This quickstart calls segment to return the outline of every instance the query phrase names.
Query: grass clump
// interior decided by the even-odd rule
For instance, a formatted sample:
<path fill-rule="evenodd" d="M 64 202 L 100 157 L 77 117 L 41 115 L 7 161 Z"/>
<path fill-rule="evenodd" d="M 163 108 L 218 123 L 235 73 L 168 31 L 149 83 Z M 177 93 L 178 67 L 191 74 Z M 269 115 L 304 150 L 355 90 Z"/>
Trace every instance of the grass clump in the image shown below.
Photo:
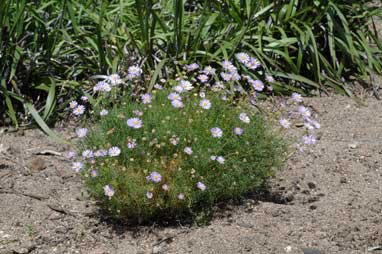
<path fill-rule="evenodd" d="M 235 107 L 216 93 L 195 93 L 188 91 L 177 93 L 166 90 L 155 90 L 150 94 L 145 94 L 131 102 L 131 97 L 127 98 L 117 107 L 103 114 L 91 130 L 81 142 L 82 156 L 86 158 L 85 162 L 73 165 L 82 171 L 88 190 L 113 217 L 130 221 L 145 222 L 165 217 L 173 217 L 193 213 L 212 206 L 217 202 L 229 199 L 239 199 L 247 192 L 252 190 L 270 176 L 279 165 L 285 146 L 281 139 L 273 133 L 260 116 L 240 106 Z M 192 88 L 183 83 L 184 88 Z"/>

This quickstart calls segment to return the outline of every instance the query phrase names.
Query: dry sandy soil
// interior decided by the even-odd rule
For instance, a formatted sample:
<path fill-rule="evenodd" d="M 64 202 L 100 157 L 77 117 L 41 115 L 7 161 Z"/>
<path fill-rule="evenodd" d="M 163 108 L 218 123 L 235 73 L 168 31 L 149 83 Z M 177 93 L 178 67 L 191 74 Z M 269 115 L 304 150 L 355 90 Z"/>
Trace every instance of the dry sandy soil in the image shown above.
<path fill-rule="evenodd" d="M 319 132 L 320 139 L 316 145 L 303 153 L 294 154 L 286 163 L 283 169 L 271 180 L 268 192 L 260 193 L 239 206 L 229 206 L 218 213 L 208 226 L 198 226 L 180 225 L 164 227 L 158 226 L 133 227 L 111 224 L 101 219 L 94 203 L 88 199 L 82 188 L 80 177 L 70 170 L 70 162 L 60 155 L 39 154 L 50 150 L 62 153 L 67 148 L 49 139 L 38 130 L 10 133 L 6 132 L 0 133 L 0 253 L 61 253 L 83 253 L 87 254 L 118 253 L 252 253 L 260 254 L 277 253 L 290 253 L 331 254 L 382 253 L 378 248 L 368 249 L 382 245 L 382 102 L 369 98 L 367 107 L 358 105 L 351 99 L 339 96 L 323 98 L 312 98 L 307 101 L 319 113 L 322 126 Z"/>

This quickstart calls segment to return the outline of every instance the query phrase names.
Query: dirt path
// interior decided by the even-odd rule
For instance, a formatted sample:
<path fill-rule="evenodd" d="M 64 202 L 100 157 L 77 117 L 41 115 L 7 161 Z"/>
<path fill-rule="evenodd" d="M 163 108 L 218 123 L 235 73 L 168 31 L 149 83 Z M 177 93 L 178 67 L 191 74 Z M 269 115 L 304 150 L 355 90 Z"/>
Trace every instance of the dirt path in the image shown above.
<path fill-rule="evenodd" d="M 382 253 L 377 250 L 368 252 L 367 248 L 382 244 L 382 102 L 370 99 L 368 108 L 357 106 L 352 100 L 338 96 L 327 98 L 313 98 L 308 101 L 321 115 L 320 141 L 310 151 L 294 155 L 271 182 L 271 193 L 260 197 L 262 201 L 249 199 L 243 206 L 228 207 L 221 217 L 217 216 L 208 227 L 188 227 L 182 226 L 162 228 L 155 227 L 128 228 L 117 225 L 113 227 L 99 220 L 95 206 L 82 192 L 80 178 L 70 170 L 69 162 L 61 156 L 35 154 L 44 150 L 63 152 L 66 148 L 55 143 L 36 130 L 26 131 L 22 133 L 0 133 L 0 179 L 0 254 L 19 253 L 83 253 L 87 254 L 118 253 L 257 253 L 261 254 L 276 253 L 341 253 L 346 254 L 365 253 Z"/>

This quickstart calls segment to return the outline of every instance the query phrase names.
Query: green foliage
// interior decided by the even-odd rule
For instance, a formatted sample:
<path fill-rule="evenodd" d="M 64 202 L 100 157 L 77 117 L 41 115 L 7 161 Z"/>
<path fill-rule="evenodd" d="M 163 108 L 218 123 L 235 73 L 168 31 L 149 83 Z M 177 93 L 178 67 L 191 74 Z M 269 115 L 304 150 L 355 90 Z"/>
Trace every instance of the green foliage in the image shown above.
<path fill-rule="evenodd" d="M 7 0 L 0 3 L 0 108 L 16 126 L 25 111 L 30 112 L 24 103 L 31 102 L 44 121 L 54 121 L 65 106 L 67 101 L 88 90 L 88 83 L 83 81 L 96 74 L 108 74 L 118 72 L 123 76 L 127 65 L 137 61 L 149 76 L 155 72 L 157 77 L 172 77 L 176 72 L 175 61 L 195 61 L 204 65 L 218 63 L 223 59 L 231 58 L 237 51 L 245 51 L 257 57 L 269 73 L 277 77 L 279 82 L 274 85 L 275 92 L 286 93 L 299 89 L 307 94 L 312 91 L 333 89 L 339 92 L 351 94 L 348 83 L 355 80 L 366 80 L 371 73 L 381 73 L 382 44 L 374 26 L 374 18 L 382 14 L 381 8 L 374 7 L 371 0 L 353 0 L 349 1 L 333 0 L 302 1 L 296 0 L 227 0 L 219 1 L 199 0 L 192 3 L 182 0 L 90 0 L 76 1 L 72 0 L 48 1 Z M 154 84 L 146 83 L 146 87 Z"/>
<path fill-rule="evenodd" d="M 174 108 L 168 98 L 169 91 L 153 91 L 152 104 L 142 104 L 125 97 L 125 102 L 94 123 L 92 130 L 82 143 L 81 150 L 90 149 L 95 152 L 100 149 L 108 149 L 115 146 L 121 148 L 121 154 L 116 157 L 95 157 L 93 162 L 88 160 L 82 172 L 89 191 L 103 206 L 110 215 L 121 219 L 138 222 L 146 222 L 153 219 L 189 214 L 208 208 L 217 202 L 229 199 L 239 199 L 247 192 L 251 191 L 269 177 L 280 164 L 285 145 L 279 137 L 268 128 L 259 115 L 251 113 L 250 108 L 232 107 L 230 103 L 221 99 L 218 94 L 206 94 L 211 103 L 211 109 L 204 109 L 199 105 L 201 98 L 191 92 L 182 94 L 183 108 Z M 142 128 L 135 129 L 128 126 L 126 121 L 133 117 L 139 117 L 143 124 Z M 224 132 L 221 138 L 212 137 L 210 130 L 217 126 Z M 146 177 L 155 171 L 163 178 L 158 182 L 150 181 Z M 107 185 L 111 186 L 115 193 L 110 199 L 105 194 L 103 188 Z M 240 121 L 239 114 L 247 111 L 251 123 Z M 245 132 L 241 135 L 235 135 L 233 131 L 234 127 L 241 127 Z M 225 160 L 223 165 L 210 156 L 223 156 Z M 202 182 L 207 187 L 204 191 L 197 188 L 197 182 Z M 126 143 L 136 141 L 136 147 L 130 150 Z M 190 147 L 194 153 L 188 155 L 185 151 L 185 147 Z M 92 177 L 91 170 L 97 170 L 98 176 Z M 152 198 L 147 198 L 147 192 L 152 192 Z M 181 193 L 185 194 L 183 200 L 178 197 Z M 163 189 L 164 184 L 168 186 L 168 190 Z"/>

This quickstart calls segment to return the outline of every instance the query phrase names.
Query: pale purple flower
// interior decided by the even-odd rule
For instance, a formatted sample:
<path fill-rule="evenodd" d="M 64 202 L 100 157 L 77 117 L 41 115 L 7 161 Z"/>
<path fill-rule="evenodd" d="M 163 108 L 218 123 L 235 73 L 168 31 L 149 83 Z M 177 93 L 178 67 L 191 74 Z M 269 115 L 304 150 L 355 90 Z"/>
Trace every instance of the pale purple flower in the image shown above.
<path fill-rule="evenodd" d="M 137 129 L 141 128 L 142 126 L 142 121 L 138 118 L 131 118 L 127 120 L 127 125 L 132 128 Z"/>
<path fill-rule="evenodd" d="M 100 81 L 94 86 L 93 91 L 96 92 L 110 92 L 111 90 L 111 86 L 107 83 L 104 81 Z"/>
<path fill-rule="evenodd" d="M 137 144 L 135 139 L 130 139 L 129 141 L 128 139 L 127 145 L 128 149 L 134 149 L 135 148 Z"/>
<path fill-rule="evenodd" d="M 174 136 L 170 138 L 170 143 L 174 145 L 174 146 L 178 144 L 179 142 L 179 138 L 175 136 Z"/>
<path fill-rule="evenodd" d="M 185 147 L 184 150 L 185 153 L 189 155 L 190 155 L 194 152 L 193 151 L 191 147 Z"/>
<path fill-rule="evenodd" d="M 150 174 L 148 179 L 152 181 L 152 182 L 159 183 L 162 179 L 162 177 L 158 172 L 154 171 L 152 172 L 150 173 L 152 174 Z"/>
<path fill-rule="evenodd" d="M 139 110 L 135 110 L 133 111 L 134 115 L 138 116 L 142 116 L 143 114 L 143 112 Z"/>
<path fill-rule="evenodd" d="M 88 97 L 86 96 L 81 96 L 81 100 L 85 102 L 88 101 Z"/>
<path fill-rule="evenodd" d="M 76 134 L 78 138 L 83 138 L 87 136 L 88 130 L 87 128 L 79 128 L 76 130 Z"/>
<path fill-rule="evenodd" d="M 302 94 L 296 93 L 292 93 L 291 97 L 293 101 L 299 103 L 303 101 L 303 99 L 301 95 Z"/>
<path fill-rule="evenodd" d="M 84 166 L 82 162 L 73 162 L 72 165 L 72 170 L 76 172 L 79 172 L 83 167 Z"/>
<path fill-rule="evenodd" d="M 109 112 L 107 111 L 109 110 L 103 109 L 100 111 L 100 116 L 104 116 L 108 115 Z"/>
<path fill-rule="evenodd" d="M 217 158 L 216 156 L 216 161 L 221 164 L 224 164 L 225 162 L 225 161 L 224 157 L 220 156 L 218 156 Z"/>
<path fill-rule="evenodd" d="M 107 79 L 110 83 L 112 86 L 116 86 L 122 83 L 123 82 L 119 75 L 117 74 L 113 74 L 109 75 Z"/>
<path fill-rule="evenodd" d="M 94 152 L 94 157 L 104 157 L 108 155 L 108 151 L 104 149 L 101 149 Z"/>
<path fill-rule="evenodd" d="M 220 74 L 224 81 L 225 80 L 227 82 L 231 81 L 232 77 L 232 74 L 230 73 L 223 72 L 221 73 Z"/>
<path fill-rule="evenodd" d="M 236 72 L 232 72 L 231 75 L 231 81 L 237 81 L 241 79 L 241 76 Z"/>
<path fill-rule="evenodd" d="M 232 69 L 233 65 L 231 61 L 226 60 L 222 62 L 222 65 L 224 69 L 228 70 Z"/>
<path fill-rule="evenodd" d="M 153 197 L 153 193 L 151 191 L 147 191 L 146 193 L 146 197 L 149 199 L 152 199 Z"/>
<path fill-rule="evenodd" d="M 223 132 L 220 128 L 216 127 L 215 127 L 211 129 L 211 133 L 214 138 L 221 138 L 223 136 Z"/>
<path fill-rule="evenodd" d="M 66 158 L 68 159 L 72 159 L 76 157 L 77 155 L 76 151 L 68 151 L 65 155 Z"/>
<path fill-rule="evenodd" d="M 167 184 L 163 184 L 162 187 L 162 189 L 166 191 L 169 190 L 169 186 Z"/>
<path fill-rule="evenodd" d="M 99 175 L 97 170 L 95 169 L 94 169 L 90 171 L 90 176 L 93 178 L 97 177 Z"/>
<path fill-rule="evenodd" d="M 193 89 L 193 87 L 191 83 L 189 81 L 185 80 L 181 80 L 180 82 L 180 86 L 182 87 L 184 91 L 189 91 Z"/>
<path fill-rule="evenodd" d="M 183 193 L 179 193 L 177 196 L 178 199 L 180 200 L 184 200 L 185 196 Z"/>
<path fill-rule="evenodd" d="M 275 81 L 274 77 L 268 74 L 265 74 L 265 77 L 266 81 L 271 83 L 275 82 Z"/>
<path fill-rule="evenodd" d="M 115 193 L 113 189 L 110 185 L 106 185 L 103 187 L 104 193 L 110 200 L 112 196 L 114 196 Z"/>
<path fill-rule="evenodd" d="M 205 184 L 204 184 L 201 182 L 197 182 L 196 187 L 201 190 L 204 191 L 206 190 L 206 188 Z"/>
<path fill-rule="evenodd" d="M 87 158 L 93 158 L 94 156 L 94 154 L 92 150 L 87 149 L 82 152 L 82 157 Z"/>
<path fill-rule="evenodd" d="M 207 110 L 211 108 L 211 102 L 207 99 L 202 99 L 199 104 L 201 108 L 202 107 L 203 109 L 207 109 Z"/>
<path fill-rule="evenodd" d="M 212 66 L 206 66 L 203 70 L 202 72 L 207 75 L 214 75 L 216 71 L 216 69 L 211 67 Z"/>
<path fill-rule="evenodd" d="M 291 124 L 290 121 L 284 118 L 282 118 L 279 122 L 282 127 L 285 128 L 289 128 Z"/>
<path fill-rule="evenodd" d="M 173 107 L 178 108 L 182 108 L 184 105 L 182 101 L 178 100 L 172 100 L 171 104 L 172 104 Z"/>
<path fill-rule="evenodd" d="M 243 134 L 244 130 L 243 129 L 239 127 L 235 127 L 233 131 L 235 135 L 238 135 L 239 136 Z"/>
<path fill-rule="evenodd" d="M 141 97 L 142 103 L 145 104 L 150 104 L 152 100 L 152 96 L 151 95 L 146 93 L 147 94 L 143 94 Z"/>
<path fill-rule="evenodd" d="M 204 98 L 205 98 L 205 92 L 200 92 L 199 95 L 199 97 Z"/>
<path fill-rule="evenodd" d="M 311 115 L 311 113 L 309 109 L 304 106 L 300 106 L 298 109 L 298 111 L 301 115 L 302 116 L 305 118 L 309 118 Z"/>
<path fill-rule="evenodd" d="M 72 101 L 69 103 L 69 107 L 72 109 L 76 108 L 78 106 L 78 102 L 76 101 Z"/>
<path fill-rule="evenodd" d="M 190 64 L 185 66 L 187 71 L 193 71 L 199 68 L 199 65 L 196 63 L 192 63 Z"/>
<path fill-rule="evenodd" d="M 303 143 L 307 145 L 312 145 L 316 143 L 316 137 L 315 139 L 314 135 L 310 134 L 311 135 L 304 135 L 302 138 Z"/>
<path fill-rule="evenodd" d="M 157 83 L 155 85 L 154 83 L 154 88 L 158 90 L 163 90 L 163 86 Z"/>
<path fill-rule="evenodd" d="M 113 147 L 111 147 L 108 151 L 108 155 L 112 157 L 114 157 L 119 156 L 121 152 L 120 148 L 119 148 L 115 146 Z"/>
<path fill-rule="evenodd" d="M 173 87 L 173 90 L 178 93 L 182 93 L 186 91 L 185 90 L 181 85 L 176 85 L 178 86 Z"/>
<path fill-rule="evenodd" d="M 206 83 L 208 81 L 209 77 L 207 75 L 203 74 L 202 74 L 198 76 L 198 78 L 202 83 Z"/>
<path fill-rule="evenodd" d="M 250 119 L 246 113 L 240 113 L 239 118 L 242 122 L 246 123 L 250 123 Z"/>
<path fill-rule="evenodd" d="M 255 58 L 251 57 L 249 61 L 246 63 L 245 64 L 246 67 L 252 70 L 255 70 L 260 67 L 260 62 Z"/>
<path fill-rule="evenodd" d="M 130 66 L 128 69 L 128 79 L 131 80 L 138 77 L 142 74 L 142 69 L 138 66 Z"/>
<path fill-rule="evenodd" d="M 251 82 L 252 85 L 255 90 L 260 92 L 264 90 L 264 83 L 260 80 L 255 80 Z"/>
<path fill-rule="evenodd" d="M 84 115 L 85 110 L 85 106 L 81 105 L 79 105 L 73 109 L 73 114 L 77 115 L 78 116 L 82 115 L 83 113 Z"/>
<path fill-rule="evenodd" d="M 170 93 L 167 98 L 172 101 L 173 100 L 177 100 L 181 101 L 181 96 L 177 93 Z"/>
<path fill-rule="evenodd" d="M 237 60 L 242 63 L 244 64 L 249 62 L 250 60 L 250 58 L 248 54 L 243 52 L 239 52 L 241 53 L 237 53 L 236 56 Z"/>

